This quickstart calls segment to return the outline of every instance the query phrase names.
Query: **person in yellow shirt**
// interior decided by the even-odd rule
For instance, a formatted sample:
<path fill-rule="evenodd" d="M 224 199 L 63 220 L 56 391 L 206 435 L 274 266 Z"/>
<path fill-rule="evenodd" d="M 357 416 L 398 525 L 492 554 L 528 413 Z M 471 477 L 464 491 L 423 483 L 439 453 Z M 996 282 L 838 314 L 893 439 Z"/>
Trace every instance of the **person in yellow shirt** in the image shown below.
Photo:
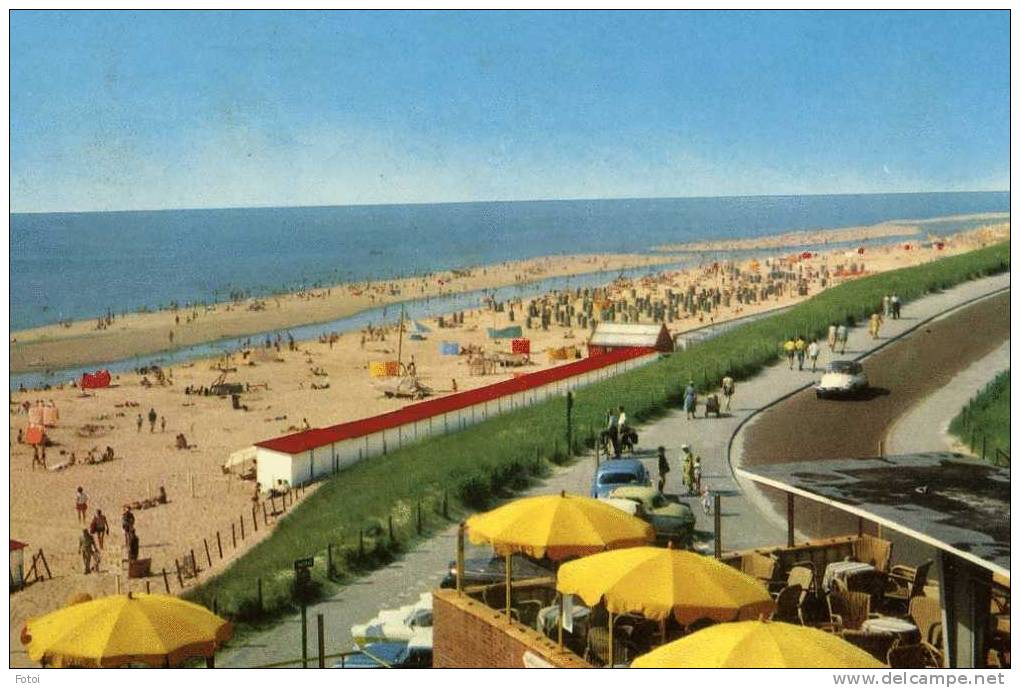
<path fill-rule="evenodd" d="M 795 350 L 798 363 L 798 370 L 803 370 L 803 367 L 807 345 L 804 339 L 799 334 L 795 342 Z"/>
<path fill-rule="evenodd" d="M 784 343 L 783 347 L 789 363 L 789 369 L 792 370 L 793 368 L 795 352 L 796 348 L 795 341 L 791 338 Z"/>

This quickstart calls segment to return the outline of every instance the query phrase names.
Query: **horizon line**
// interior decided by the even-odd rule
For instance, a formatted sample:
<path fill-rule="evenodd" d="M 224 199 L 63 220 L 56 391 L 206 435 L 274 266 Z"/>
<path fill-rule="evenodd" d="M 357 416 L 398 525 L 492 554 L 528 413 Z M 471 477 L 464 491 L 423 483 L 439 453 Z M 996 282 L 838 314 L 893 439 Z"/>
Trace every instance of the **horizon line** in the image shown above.
<path fill-rule="evenodd" d="M 973 189 L 963 190 L 821 193 L 730 194 L 683 196 L 618 196 L 557 198 L 507 199 L 474 200 L 356 203 L 275 205 L 203 206 L 150 208 L 129 208 L 94 210 L 50 210 L 10 211 L 10 215 L 39 215 L 115 213 L 246 210 L 261 209 L 301 209 L 394 207 L 440 205 L 462 205 L 508 203 L 552 203 L 557 202 L 677 200 L 748 198 L 775 198 L 841 196 L 889 196 L 992 193 L 1010 193 L 1010 189 Z"/>

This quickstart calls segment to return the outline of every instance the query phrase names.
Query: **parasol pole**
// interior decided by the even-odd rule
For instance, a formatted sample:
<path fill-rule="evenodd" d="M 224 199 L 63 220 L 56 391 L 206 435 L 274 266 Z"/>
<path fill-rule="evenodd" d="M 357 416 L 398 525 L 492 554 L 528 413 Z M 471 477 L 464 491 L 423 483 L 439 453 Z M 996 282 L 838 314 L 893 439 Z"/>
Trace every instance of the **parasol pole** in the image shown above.
<path fill-rule="evenodd" d="M 402 303 L 399 325 L 398 328 L 398 370 L 402 370 L 402 342 L 404 319 L 404 307 Z"/>
<path fill-rule="evenodd" d="M 508 552 L 505 559 L 506 581 L 506 614 L 509 621 L 511 618 L 511 590 L 512 586 L 511 582 L 512 572 L 512 552 Z"/>
<path fill-rule="evenodd" d="M 557 625 L 558 641 L 558 647 L 561 652 L 563 649 L 563 626 L 564 604 L 564 594 L 560 592 L 558 621 Z"/>

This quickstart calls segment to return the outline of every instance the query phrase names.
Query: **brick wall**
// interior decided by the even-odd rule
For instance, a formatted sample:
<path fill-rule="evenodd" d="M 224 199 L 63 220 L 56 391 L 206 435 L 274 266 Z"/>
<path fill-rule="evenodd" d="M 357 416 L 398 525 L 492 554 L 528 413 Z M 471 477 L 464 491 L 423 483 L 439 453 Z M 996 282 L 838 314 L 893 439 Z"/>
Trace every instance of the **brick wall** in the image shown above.
<path fill-rule="evenodd" d="M 524 654 L 528 652 L 559 668 L 591 668 L 588 664 L 568 650 L 559 651 L 557 644 L 533 629 L 508 621 L 504 614 L 473 599 L 450 590 L 435 590 L 433 594 L 433 644 L 434 668 L 524 668 Z"/>

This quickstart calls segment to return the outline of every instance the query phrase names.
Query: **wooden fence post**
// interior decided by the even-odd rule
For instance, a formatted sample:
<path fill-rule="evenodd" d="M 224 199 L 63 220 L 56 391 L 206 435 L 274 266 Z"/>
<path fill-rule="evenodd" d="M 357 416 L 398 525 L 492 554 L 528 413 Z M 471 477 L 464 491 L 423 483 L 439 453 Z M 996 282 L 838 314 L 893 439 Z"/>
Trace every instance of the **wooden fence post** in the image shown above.
<path fill-rule="evenodd" d="M 194 549 L 190 549 L 190 553 L 192 569 L 197 578 L 198 570 L 197 561 L 195 556 Z"/>
<path fill-rule="evenodd" d="M 165 592 L 170 595 L 170 588 L 169 584 L 167 571 L 166 571 L 165 566 L 162 570 L 162 575 L 164 582 L 165 588 Z"/>
<path fill-rule="evenodd" d="M 237 546 L 236 531 L 236 527 L 234 523 L 232 521 L 231 526 L 231 528 L 233 548 L 237 549 L 236 548 Z"/>
<path fill-rule="evenodd" d="M 183 580 L 179 560 L 176 558 L 174 559 L 175 563 L 176 573 L 178 582 L 182 589 L 184 588 Z"/>
<path fill-rule="evenodd" d="M 423 530 L 422 514 L 422 510 L 421 499 L 419 498 L 417 503 L 416 524 L 416 530 L 418 535 L 421 535 Z"/>
<path fill-rule="evenodd" d="M 240 518 L 239 516 L 240 530 L 242 542 L 245 538 L 245 530 L 243 514 Z"/>
<path fill-rule="evenodd" d="M 264 609 L 263 602 L 264 604 L 263 591 L 262 578 L 258 576 L 257 581 L 257 597 L 258 607 L 260 614 L 263 613 Z"/>
<path fill-rule="evenodd" d="M 151 594 L 150 581 L 148 580 L 145 581 L 146 592 L 147 594 Z"/>
<path fill-rule="evenodd" d="M 301 608 L 301 627 L 302 663 L 302 668 L 307 668 L 308 661 L 307 634 L 307 609 L 305 603 L 302 601 Z"/>
<path fill-rule="evenodd" d="M 206 556 L 207 554 L 207 563 L 210 568 L 212 567 L 212 563 L 210 551 L 207 538 L 203 538 L 203 540 Z"/>
<path fill-rule="evenodd" d="M 253 528 L 254 532 L 258 532 L 257 518 L 256 513 L 257 515 L 257 508 L 254 504 L 252 507 L 252 514 Z"/>
<path fill-rule="evenodd" d="M 267 528 L 269 526 L 268 513 L 266 508 L 265 501 L 261 502 L 261 507 L 263 515 L 264 524 Z"/>
<path fill-rule="evenodd" d="M 222 561 L 223 557 L 223 551 L 220 533 L 217 529 L 216 538 L 219 557 Z"/>
<path fill-rule="evenodd" d="M 317 615 L 317 633 L 318 655 L 318 668 L 325 668 L 325 649 L 324 626 L 324 617 L 321 613 Z"/>
<path fill-rule="evenodd" d="M 443 498 L 442 505 L 442 511 L 444 519 L 449 519 L 448 500 L 448 490 L 444 488 Z"/>

